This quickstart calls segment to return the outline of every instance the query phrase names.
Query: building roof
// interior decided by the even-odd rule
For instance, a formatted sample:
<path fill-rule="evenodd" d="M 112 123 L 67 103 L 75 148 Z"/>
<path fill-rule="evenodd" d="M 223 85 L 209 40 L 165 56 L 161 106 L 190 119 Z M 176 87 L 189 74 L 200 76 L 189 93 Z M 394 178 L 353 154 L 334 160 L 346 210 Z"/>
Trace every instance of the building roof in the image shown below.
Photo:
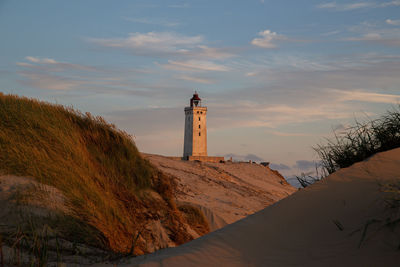
<path fill-rule="evenodd" d="M 201 97 L 200 99 L 197 93 L 198 92 L 196 92 L 192 95 L 194 96 L 190 99 L 192 100 L 196 100 L 201 101 Z"/>

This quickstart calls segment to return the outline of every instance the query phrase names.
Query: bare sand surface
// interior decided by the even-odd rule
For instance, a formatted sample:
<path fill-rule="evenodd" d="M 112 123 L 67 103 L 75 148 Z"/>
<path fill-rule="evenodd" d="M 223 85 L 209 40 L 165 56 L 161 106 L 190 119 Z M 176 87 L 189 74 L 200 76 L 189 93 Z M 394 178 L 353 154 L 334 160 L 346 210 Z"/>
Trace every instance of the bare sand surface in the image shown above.
<path fill-rule="evenodd" d="M 400 266 L 399 235 L 399 227 L 392 231 L 387 227 L 383 227 L 381 222 L 376 222 L 369 225 L 363 242 L 359 245 L 366 223 L 387 218 L 391 214 L 384 202 L 390 195 L 382 191 L 382 185 L 400 181 L 400 148 L 378 154 L 365 161 L 338 171 L 325 179 L 282 200 L 246 218 L 178 247 L 162 250 L 152 254 L 126 260 L 117 266 Z"/>
<path fill-rule="evenodd" d="M 165 173 L 170 175 L 176 178 L 177 186 L 177 190 L 176 195 L 178 203 L 189 203 L 200 208 L 202 210 L 209 222 L 211 231 L 218 229 L 226 225 L 234 222 L 258 211 L 286 197 L 298 190 L 287 183 L 285 179 L 276 172 L 267 167 L 258 164 L 241 162 L 237 163 L 228 162 L 224 163 L 213 163 L 175 160 L 164 156 L 148 154 L 143 154 L 143 156 L 159 169 Z"/>

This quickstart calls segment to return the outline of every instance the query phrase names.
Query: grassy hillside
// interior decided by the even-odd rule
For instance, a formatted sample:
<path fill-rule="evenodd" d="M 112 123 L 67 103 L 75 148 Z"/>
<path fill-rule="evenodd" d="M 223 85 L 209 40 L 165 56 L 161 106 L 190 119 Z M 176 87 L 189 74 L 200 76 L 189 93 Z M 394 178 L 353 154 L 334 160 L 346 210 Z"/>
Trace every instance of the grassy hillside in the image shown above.
<path fill-rule="evenodd" d="M 173 198 L 172 178 L 166 176 L 155 169 L 141 157 L 131 137 L 105 121 L 100 117 L 94 117 L 88 113 L 83 114 L 73 109 L 16 96 L 0 94 L 0 173 L 33 177 L 36 181 L 59 189 L 66 197 L 72 212 L 72 220 L 64 232 L 70 238 L 74 238 L 73 234 L 83 241 L 118 252 L 130 252 L 133 248 L 135 255 L 148 252 L 148 244 L 153 241 L 152 232 L 145 227 L 149 221 L 159 220 L 170 238 L 177 245 L 192 239 L 184 226 L 185 220 L 175 205 Z"/>

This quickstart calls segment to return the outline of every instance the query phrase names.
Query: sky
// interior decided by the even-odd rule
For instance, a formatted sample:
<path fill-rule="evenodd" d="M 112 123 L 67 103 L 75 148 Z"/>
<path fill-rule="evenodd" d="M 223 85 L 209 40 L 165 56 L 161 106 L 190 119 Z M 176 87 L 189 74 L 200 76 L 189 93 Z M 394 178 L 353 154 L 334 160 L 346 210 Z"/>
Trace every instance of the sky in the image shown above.
<path fill-rule="evenodd" d="M 183 154 L 184 109 L 196 89 L 208 110 L 208 155 L 232 156 L 236 159 L 266 161 L 286 175 L 303 172 L 312 169 L 317 158 L 312 148 L 346 128 L 357 120 L 373 119 L 400 103 L 400 0 L 364 1 L 265 0 L 229 1 L 158 1 L 50 0 L 24 1 L 0 0 L 0 91 L 65 105 L 100 116 L 131 134 L 142 152 L 179 156 Z"/>

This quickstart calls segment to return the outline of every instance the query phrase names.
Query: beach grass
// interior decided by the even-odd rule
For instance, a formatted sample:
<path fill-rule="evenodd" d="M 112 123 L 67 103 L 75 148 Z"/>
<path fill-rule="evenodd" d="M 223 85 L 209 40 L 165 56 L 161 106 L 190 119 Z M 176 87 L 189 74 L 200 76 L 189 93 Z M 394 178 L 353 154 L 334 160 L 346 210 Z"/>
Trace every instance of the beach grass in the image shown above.
<path fill-rule="evenodd" d="M 377 119 L 368 121 L 364 123 L 356 121 L 354 125 L 348 128 L 343 132 L 338 134 L 335 133 L 335 138 L 332 140 L 327 140 L 327 144 L 319 144 L 314 148 L 321 160 L 321 167 L 329 173 L 333 173 L 339 169 L 348 167 L 357 162 L 362 161 L 377 153 L 400 147 L 400 106 L 398 106 L 389 111 L 384 115 Z"/>
<path fill-rule="evenodd" d="M 175 205 L 173 197 L 173 179 L 156 170 L 148 161 L 142 158 L 131 136 L 107 122 L 101 117 L 94 116 L 89 113 L 82 113 L 72 108 L 13 95 L 0 94 L 0 174 L 32 177 L 39 182 L 57 188 L 65 195 L 74 218 L 69 226 L 72 230 L 78 227 L 85 229 L 96 229 L 96 231 L 80 231 L 79 239 L 97 241 L 96 246 L 116 252 L 123 253 L 130 252 L 136 236 L 150 216 L 161 217 L 173 240 L 179 243 L 187 242 L 190 238 L 182 229 L 183 219 Z M 142 254 L 146 252 L 145 243 L 142 237 L 141 246 L 137 244 L 133 253 Z M 160 195 L 167 205 L 153 199 L 151 191 Z M 71 234 L 69 238 L 76 236 Z"/>

